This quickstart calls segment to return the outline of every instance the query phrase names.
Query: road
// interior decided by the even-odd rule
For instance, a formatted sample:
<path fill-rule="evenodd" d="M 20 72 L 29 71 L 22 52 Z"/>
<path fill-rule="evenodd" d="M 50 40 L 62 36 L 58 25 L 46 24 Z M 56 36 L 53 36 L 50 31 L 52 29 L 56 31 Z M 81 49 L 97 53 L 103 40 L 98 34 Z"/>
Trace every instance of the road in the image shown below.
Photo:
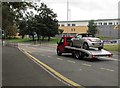
<path fill-rule="evenodd" d="M 34 86 L 31 88 L 41 88 L 38 86 L 66 86 L 66 88 L 72 88 L 67 84 L 65 83 L 60 80 L 59 80 L 54 77 L 44 69 L 35 63 L 27 56 L 17 48 L 12 46 L 13 47 L 9 46 L 3 46 L 2 49 L 3 53 L 2 51 L 2 86 L 6 88 L 5 86 L 10 86 L 14 86 L 14 88 L 16 88 L 20 86 L 26 86 L 25 88 L 28 86 L 28 88 L 32 86 Z M 6 87 L 8 88 L 10 88 L 8 87 Z M 11 88 L 13 87 L 10 87 Z"/>
<path fill-rule="evenodd" d="M 46 64 L 57 72 L 58 72 L 67 78 L 68 78 L 76 83 L 85 87 L 92 87 L 94 86 L 95 88 L 99 86 L 102 86 L 104 88 L 108 88 L 112 87 L 113 88 L 117 88 L 118 84 L 118 64 L 119 60 L 117 55 L 114 55 L 113 58 L 109 58 L 105 57 L 103 58 L 99 58 L 93 61 L 88 60 L 84 59 L 81 58 L 81 60 L 75 59 L 69 54 L 64 54 L 61 56 L 57 56 L 56 53 L 56 49 L 54 44 L 54 46 L 48 45 L 36 45 L 24 44 L 20 44 L 19 47 L 21 50 L 29 52 L 32 56 L 34 56 L 37 60 L 42 62 Z"/>

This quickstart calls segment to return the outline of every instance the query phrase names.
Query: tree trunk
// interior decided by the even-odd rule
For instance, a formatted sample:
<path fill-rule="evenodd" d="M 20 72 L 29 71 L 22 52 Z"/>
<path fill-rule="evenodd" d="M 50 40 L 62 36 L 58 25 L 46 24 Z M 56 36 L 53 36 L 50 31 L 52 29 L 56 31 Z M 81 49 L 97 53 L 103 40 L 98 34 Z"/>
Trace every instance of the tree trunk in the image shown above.
<path fill-rule="evenodd" d="M 38 39 L 37 39 L 39 42 L 40 38 L 39 34 L 38 33 L 37 35 Z"/>
<path fill-rule="evenodd" d="M 42 36 L 42 41 L 44 41 L 44 36 Z"/>
<path fill-rule="evenodd" d="M 34 37 L 34 35 L 32 35 L 33 41 L 35 40 Z"/>
<path fill-rule="evenodd" d="M 22 39 L 24 39 L 24 35 L 22 35 Z"/>
<path fill-rule="evenodd" d="M 48 36 L 48 41 L 50 41 L 50 36 Z"/>

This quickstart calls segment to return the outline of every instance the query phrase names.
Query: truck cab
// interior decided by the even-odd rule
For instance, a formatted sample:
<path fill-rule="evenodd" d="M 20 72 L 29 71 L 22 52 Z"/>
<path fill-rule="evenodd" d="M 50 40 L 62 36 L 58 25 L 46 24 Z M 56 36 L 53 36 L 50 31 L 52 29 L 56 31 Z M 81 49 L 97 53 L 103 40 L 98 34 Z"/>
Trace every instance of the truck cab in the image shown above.
<path fill-rule="evenodd" d="M 65 36 L 61 38 L 59 42 L 57 42 L 58 46 L 57 44 L 57 54 L 60 55 L 62 55 L 60 54 L 67 52 L 65 50 L 65 46 L 70 46 L 71 40 L 73 37 L 74 36 L 66 36 L 68 37 Z"/>

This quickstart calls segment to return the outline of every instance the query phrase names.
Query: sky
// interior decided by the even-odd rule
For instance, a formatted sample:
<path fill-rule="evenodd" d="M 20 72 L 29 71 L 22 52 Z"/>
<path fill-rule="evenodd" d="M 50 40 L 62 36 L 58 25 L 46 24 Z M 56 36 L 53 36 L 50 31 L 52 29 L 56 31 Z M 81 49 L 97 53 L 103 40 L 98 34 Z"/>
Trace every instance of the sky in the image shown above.
<path fill-rule="evenodd" d="M 77 20 L 88 20 L 95 19 L 93 20 L 100 19 L 111 19 L 118 18 L 118 3 L 120 0 L 68 0 L 69 4 L 68 5 L 69 6 L 68 13 L 68 20 L 72 20 L 70 21 Z M 67 0 L 35 0 L 37 1 L 45 3 L 49 8 L 53 9 L 54 13 L 56 13 L 58 17 L 56 18 L 60 21 L 65 21 L 67 20 Z"/>

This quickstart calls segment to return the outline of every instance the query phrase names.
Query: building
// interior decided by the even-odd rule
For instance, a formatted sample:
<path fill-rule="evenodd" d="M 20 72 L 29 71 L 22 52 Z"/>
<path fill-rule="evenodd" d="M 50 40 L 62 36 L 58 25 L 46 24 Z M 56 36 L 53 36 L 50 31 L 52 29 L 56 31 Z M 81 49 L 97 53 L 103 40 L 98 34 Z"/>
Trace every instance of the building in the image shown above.
<path fill-rule="evenodd" d="M 97 36 L 107 37 L 118 38 L 118 34 L 119 26 L 117 25 L 120 25 L 120 19 L 97 19 L 99 20 L 94 20 L 94 21 L 97 26 L 98 31 Z M 82 20 L 80 21 L 59 21 L 59 29 L 63 29 L 64 31 L 63 30 L 63 35 L 67 35 L 66 34 L 70 35 L 74 35 L 82 33 L 87 33 L 88 27 L 87 27 L 89 23 L 90 20 Z"/>

